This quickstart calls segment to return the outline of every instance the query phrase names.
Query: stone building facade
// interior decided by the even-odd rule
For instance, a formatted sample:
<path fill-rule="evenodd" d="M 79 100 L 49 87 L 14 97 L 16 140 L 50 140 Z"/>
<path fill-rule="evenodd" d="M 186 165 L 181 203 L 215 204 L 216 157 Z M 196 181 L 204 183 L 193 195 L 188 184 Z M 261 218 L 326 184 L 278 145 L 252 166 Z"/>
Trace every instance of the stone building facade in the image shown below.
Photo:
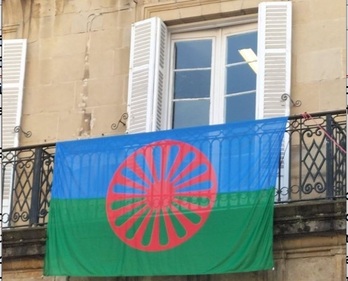
<path fill-rule="evenodd" d="M 133 23 L 153 17 L 159 17 L 169 29 L 185 33 L 191 30 L 197 30 L 197 26 L 206 25 L 210 28 L 231 21 L 242 25 L 243 21 L 256 25 L 260 0 L 32 0 L 28 1 L 14 0 L 2 0 L 3 18 L 3 40 L 26 39 L 26 49 L 25 72 L 20 113 L 20 125 L 23 130 L 32 132 L 30 137 L 20 134 L 16 135 L 21 146 L 44 144 L 59 141 L 120 134 L 124 134 L 128 126 L 121 124 L 115 130 L 111 127 L 127 112 L 129 80 L 131 29 Z M 291 100 L 301 102 L 301 106 L 290 107 L 290 116 L 308 112 L 325 112 L 345 108 L 346 55 L 346 43 L 345 36 L 346 14 L 345 3 L 341 1 L 297 0 L 292 0 L 291 75 Z M 285 280 L 344 280 L 344 257 L 345 247 L 342 202 L 331 202 L 302 203 L 276 207 L 276 224 L 275 249 L 276 266 L 273 272 L 260 272 L 238 275 L 137 278 L 104 279 L 100 280 L 241 280 Z M 33 235 L 40 238 L 32 253 L 13 254 L 11 245 L 29 246 L 10 232 L 4 236 L 5 253 L 3 262 L 4 280 L 78 280 L 70 277 L 42 278 L 42 257 L 44 250 L 45 231 Z M 306 203 L 311 209 L 317 211 L 312 213 L 306 207 Z M 33 241 L 29 235 L 28 241 Z"/>

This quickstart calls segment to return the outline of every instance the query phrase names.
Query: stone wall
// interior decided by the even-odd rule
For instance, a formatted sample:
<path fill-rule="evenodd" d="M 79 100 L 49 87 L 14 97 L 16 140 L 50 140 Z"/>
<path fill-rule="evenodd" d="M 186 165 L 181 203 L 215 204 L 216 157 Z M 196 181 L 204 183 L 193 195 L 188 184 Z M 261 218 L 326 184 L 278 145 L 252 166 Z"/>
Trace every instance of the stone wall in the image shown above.
<path fill-rule="evenodd" d="M 21 145 L 48 143 L 63 140 L 124 133 L 126 127 L 122 126 L 115 131 L 111 129 L 111 125 L 119 120 L 122 115 L 126 111 L 130 37 L 130 29 L 133 22 L 154 16 L 159 16 L 170 26 L 181 24 L 219 19 L 232 19 L 237 16 L 255 14 L 260 0 L 102 0 L 95 1 L 77 0 L 32 0 L 28 1 L 12 0 L 3 0 L 4 18 L 3 35 L 5 39 L 28 38 L 28 46 L 22 120 L 22 127 L 32 132 L 31 138 L 21 138 Z M 345 3 L 341 1 L 333 1 L 328 5 L 320 0 L 293 0 L 292 79 L 292 98 L 302 102 L 301 107 L 293 107 L 291 114 L 332 110 L 344 108 L 346 50 L 345 33 Z"/>
<path fill-rule="evenodd" d="M 43 259 L 45 248 L 46 228 L 40 228 L 8 230 L 3 232 L 3 274 L 4 280 L 20 281 L 21 280 L 74 281 L 161 281 L 272 281 L 316 281 L 343 280 L 345 275 L 345 200 L 323 201 L 286 204 L 276 206 L 274 218 L 274 255 L 275 265 L 274 270 L 248 273 L 234 274 L 187 276 L 148 277 L 98 278 L 56 277 L 43 277 Z"/>

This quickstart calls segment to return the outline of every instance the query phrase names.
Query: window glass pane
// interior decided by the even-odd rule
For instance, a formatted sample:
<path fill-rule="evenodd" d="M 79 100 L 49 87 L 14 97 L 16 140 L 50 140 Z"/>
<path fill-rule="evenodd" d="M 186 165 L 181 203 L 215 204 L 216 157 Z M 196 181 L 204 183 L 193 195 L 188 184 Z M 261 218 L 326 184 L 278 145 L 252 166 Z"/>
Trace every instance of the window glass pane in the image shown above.
<path fill-rule="evenodd" d="M 225 112 L 226 116 L 225 117 L 226 123 L 236 121 L 240 121 L 251 120 L 255 119 L 255 110 L 256 102 L 255 104 L 256 97 L 255 99 L 256 95 L 255 92 L 253 93 L 226 97 L 226 108 Z"/>
<path fill-rule="evenodd" d="M 212 40 L 196 40 L 192 41 L 184 41 L 175 43 L 175 59 L 176 57 L 175 65 L 175 69 L 199 68 L 211 67 Z"/>
<path fill-rule="evenodd" d="M 191 98 L 210 97 L 210 82 L 211 70 L 197 70 L 195 71 L 184 71 L 176 72 L 174 80 L 174 99 L 187 98 Z"/>
<path fill-rule="evenodd" d="M 226 79 L 227 79 L 226 84 L 226 90 L 225 94 L 237 93 L 240 92 L 251 91 L 256 89 L 256 74 L 249 65 L 250 64 L 241 64 L 237 65 L 231 66 L 227 68 Z"/>
<path fill-rule="evenodd" d="M 227 64 L 229 64 L 239 62 L 243 62 L 244 60 L 242 56 L 240 54 L 238 50 L 251 48 L 256 55 L 257 55 L 257 31 L 243 34 L 238 34 L 230 36 L 227 39 Z"/>
<path fill-rule="evenodd" d="M 196 126 L 207 125 L 209 124 L 209 108 L 210 104 L 209 100 L 196 100 L 192 101 L 180 101 L 174 102 L 173 107 L 173 128 L 180 128 Z"/>

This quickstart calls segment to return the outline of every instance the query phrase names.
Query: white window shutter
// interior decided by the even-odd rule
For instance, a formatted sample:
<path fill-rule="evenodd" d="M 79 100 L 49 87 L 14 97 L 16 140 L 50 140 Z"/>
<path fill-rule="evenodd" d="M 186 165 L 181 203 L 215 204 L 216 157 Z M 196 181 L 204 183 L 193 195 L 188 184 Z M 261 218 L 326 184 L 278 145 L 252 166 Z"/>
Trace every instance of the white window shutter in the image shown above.
<path fill-rule="evenodd" d="M 20 126 L 22 111 L 22 104 L 25 68 L 27 42 L 26 39 L 16 39 L 14 40 L 4 40 L 2 45 L 3 49 L 3 66 L 2 103 L 3 107 L 2 132 L 2 148 L 8 148 L 17 147 L 19 144 L 19 134 L 14 132 L 15 126 Z M 8 215 L 10 215 L 11 197 L 11 188 L 12 190 L 14 167 L 11 165 L 7 165 L 3 164 L 3 180 L 2 209 L 2 213 L 7 215 L 3 218 L 3 226 L 8 226 Z"/>
<path fill-rule="evenodd" d="M 258 119 L 290 115 L 291 57 L 291 37 L 292 15 L 292 2 L 264 2 L 259 4 L 258 39 L 258 63 L 257 86 L 256 103 L 257 101 L 256 116 Z M 277 191 L 280 191 L 279 197 L 277 196 L 276 200 L 285 201 L 289 198 L 289 175 L 290 160 L 289 149 L 289 135 L 285 133 L 281 151 L 281 166 L 278 173 Z M 288 95 L 283 99 L 284 94 Z"/>
<path fill-rule="evenodd" d="M 128 91 L 128 133 L 146 132 L 160 130 L 163 128 L 164 121 L 162 112 L 164 99 L 165 57 L 167 34 L 167 27 L 159 18 L 155 17 L 132 24 L 130 59 L 130 65 Z"/>
<path fill-rule="evenodd" d="M 256 115 L 258 119 L 279 116 L 288 116 L 290 113 L 290 98 L 282 100 L 282 95 L 286 94 L 290 96 L 291 72 L 291 25 L 292 9 L 291 2 L 264 2 L 259 5 L 258 38 L 258 64 L 257 87 L 257 106 Z"/>
<path fill-rule="evenodd" d="M 23 92 L 25 69 L 26 51 L 27 43 L 26 39 L 16 39 L 12 40 L 3 40 L 3 83 L 2 87 L 3 93 L 3 140 L 3 148 L 14 147 L 19 146 L 19 134 L 14 132 L 14 128 L 20 125 L 21 121 Z"/>

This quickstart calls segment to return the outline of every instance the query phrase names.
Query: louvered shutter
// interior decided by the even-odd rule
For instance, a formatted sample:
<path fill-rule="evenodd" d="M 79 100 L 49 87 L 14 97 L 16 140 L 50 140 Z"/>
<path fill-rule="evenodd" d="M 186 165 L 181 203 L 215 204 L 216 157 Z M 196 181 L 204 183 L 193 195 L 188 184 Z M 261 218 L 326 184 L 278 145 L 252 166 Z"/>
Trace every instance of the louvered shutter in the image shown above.
<path fill-rule="evenodd" d="M 19 135 L 13 131 L 16 126 L 20 126 L 22 110 L 22 104 L 23 90 L 25 70 L 26 50 L 27 43 L 25 39 L 18 39 L 14 40 L 3 40 L 3 67 L 2 102 L 3 108 L 2 137 L 2 142 L 3 148 L 11 148 L 19 145 Z M 3 185 L 2 211 L 5 215 L 4 220 L 6 220 L 7 216 L 10 212 L 11 201 L 10 192 L 13 181 L 14 166 L 3 164 Z M 5 222 L 3 226 L 8 225 Z"/>
<path fill-rule="evenodd" d="M 25 69 L 26 49 L 27 43 L 25 39 L 16 39 L 14 40 L 4 40 L 3 45 L 3 148 L 14 147 L 18 146 L 19 142 L 19 134 L 14 132 L 14 128 L 20 125 L 21 120 L 23 91 Z"/>
<path fill-rule="evenodd" d="M 162 112 L 164 99 L 165 57 L 167 29 L 164 23 L 158 18 L 151 18 L 146 20 L 134 23 L 132 26 L 131 40 L 130 61 L 128 100 L 128 133 L 146 132 L 159 130 L 163 129 L 164 119 Z"/>
<path fill-rule="evenodd" d="M 291 32 L 292 2 L 264 2 L 259 5 L 258 38 L 258 62 L 257 89 L 257 106 L 256 115 L 258 119 L 280 116 L 289 116 L 290 112 L 290 98 L 282 99 L 283 93 L 290 96 L 291 74 Z M 285 134 L 282 149 L 282 166 L 280 170 L 280 180 L 278 186 L 283 192 L 289 185 L 289 135 Z M 281 200 L 287 200 L 288 192 L 283 193 Z"/>

